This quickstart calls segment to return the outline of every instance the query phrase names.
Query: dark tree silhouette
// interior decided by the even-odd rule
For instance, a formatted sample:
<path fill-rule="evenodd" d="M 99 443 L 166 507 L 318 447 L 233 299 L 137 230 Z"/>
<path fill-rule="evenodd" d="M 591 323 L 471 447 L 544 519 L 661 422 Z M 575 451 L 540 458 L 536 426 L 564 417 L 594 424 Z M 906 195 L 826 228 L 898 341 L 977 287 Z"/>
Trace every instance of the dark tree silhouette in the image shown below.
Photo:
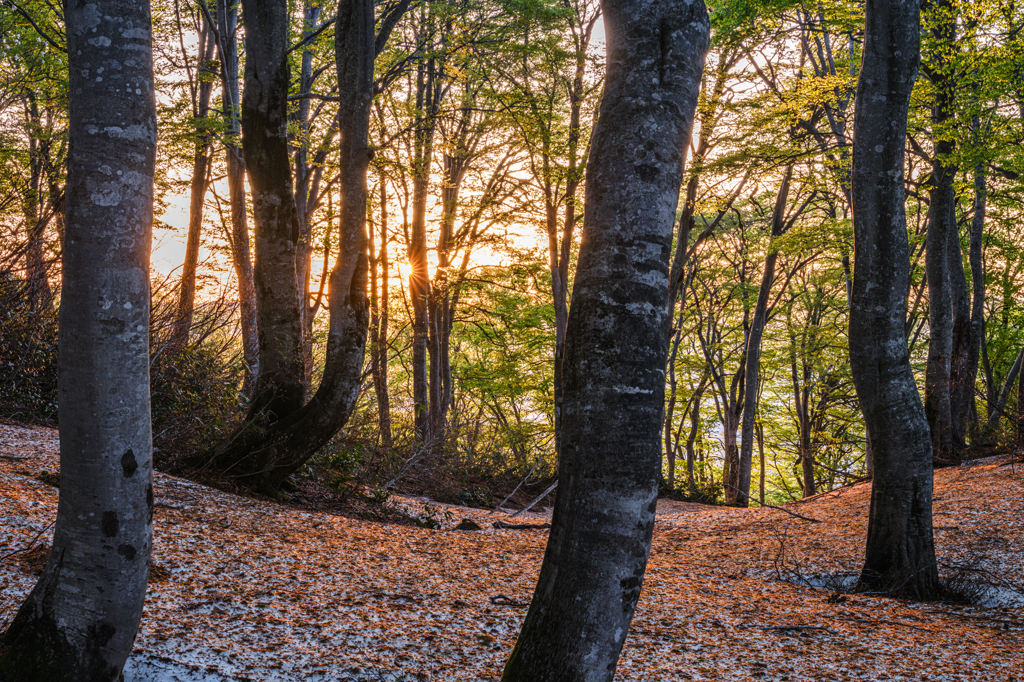
<path fill-rule="evenodd" d="M 918 0 L 867 0 L 863 59 L 856 98 L 852 198 L 855 237 L 855 258 L 849 334 L 851 369 L 873 449 L 874 471 L 866 556 L 859 584 L 860 590 L 883 591 L 918 599 L 933 599 L 939 589 L 932 528 L 932 452 L 929 429 L 910 364 L 906 335 L 906 283 L 909 271 L 909 249 L 905 224 L 904 149 L 909 101 L 918 70 L 920 49 L 920 21 Z"/>

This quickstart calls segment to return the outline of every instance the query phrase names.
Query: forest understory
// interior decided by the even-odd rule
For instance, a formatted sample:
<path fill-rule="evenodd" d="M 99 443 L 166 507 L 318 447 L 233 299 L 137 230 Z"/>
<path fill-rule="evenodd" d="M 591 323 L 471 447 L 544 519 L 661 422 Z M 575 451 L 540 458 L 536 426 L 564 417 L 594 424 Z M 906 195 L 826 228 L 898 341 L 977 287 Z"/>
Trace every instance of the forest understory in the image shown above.
<path fill-rule="evenodd" d="M 497 680 L 515 640 L 535 585 L 547 538 L 545 529 L 498 530 L 493 522 L 544 524 L 546 512 L 531 512 L 509 520 L 507 513 L 437 504 L 426 509 L 441 529 L 359 520 L 226 493 L 157 472 L 153 563 L 143 622 L 125 673 L 126 682 Z M 861 566 L 871 484 L 860 483 L 779 508 L 737 509 L 661 500 L 650 562 L 638 610 L 619 664 L 617 680 L 650 682 L 676 680 L 1024 680 L 1024 464 L 1005 455 L 935 472 L 935 529 L 940 568 L 948 583 L 975 604 L 918 603 L 840 592 Z M 6 627 L 43 566 L 57 506 L 58 437 L 55 429 L 0 424 L 0 629 Z M 387 503 L 394 517 L 422 518 L 425 501 L 395 494 Z M 481 531 L 454 530 L 465 518 L 477 522 Z"/>

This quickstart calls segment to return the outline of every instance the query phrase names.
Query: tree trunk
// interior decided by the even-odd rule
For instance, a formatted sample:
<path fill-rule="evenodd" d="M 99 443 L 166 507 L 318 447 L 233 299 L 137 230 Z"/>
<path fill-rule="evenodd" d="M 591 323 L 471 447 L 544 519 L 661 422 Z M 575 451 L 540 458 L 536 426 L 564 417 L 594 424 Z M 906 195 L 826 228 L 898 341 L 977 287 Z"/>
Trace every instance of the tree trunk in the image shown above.
<path fill-rule="evenodd" d="M 935 88 L 932 116 L 934 146 L 928 216 L 926 263 L 929 304 L 929 344 L 926 377 L 925 408 L 930 430 L 934 457 L 938 460 L 952 461 L 956 453 L 952 420 L 951 384 L 955 317 L 953 303 L 955 274 L 950 268 L 951 261 L 959 256 L 959 242 L 957 238 L 956 196 L 953 184 L 957 170 L 950 159 L 954 146 L 946 127 L 950 125 L 954 116 L 953 92 L 944 56 L 940 52 L 934 56 L 928 72 Z M 955 32 L 954 17 L 950 5 L 951 0 L 939 0 L 931 6 L 942 14 L 932 32 L 944 50 L 951 45 Z M 956 239 L 956 254 L 950 254 Z"/>
<path fill-rule="evenodd" d="M 67 3 L 67 27 L 70 95 L 66 238 L 63 256 L 59 367 L 60 454 L 61 488 L 53 544 L 44 572 L 3 636 L 0 677 L 11 682 L 114 682 L 130 654 L 142 614 L 151 552 L 153 498 L 149 385 L 149 274 L 156 125 L 149 4 L 108 0 L 91 3 Z"/>
<path fill-rule="evenodd" d="M 313 249 L 312 236 L 312 217 L 317 209 L 319 181 L 323 166 L 319 159 L 314 160 L 314 169 L 310 168 L 309 160 L 310 130 L 310 100 L 304 97 L 298 101 L 298 106 L 293 115 L 293 122 L 298 130 L 291 143 L 296 145 L 294 174 L 296 181 L 295 200 L 299 226 L 299 238 L 296 250 L 297 276 L 301 292 L 303 380 L 304 386 L 304 402 L 311 398 L 313 377 L 313 329 L 316 310 L 311 304 L 311 270 Z M 311 93 L 315 78 L 313 71 L 313 48 L 311 42 L 303 49 L 301 58 L 298 95 L 303 96 Z M 303 39 L 310 39 L 316 27 L 322 8 L 307 1 L 303 5 Z M 329 254 L 325 252 L 324 257 L 329 261 Z"/>
<path fill-rule="evenodd" d="M 975 392 L 981 347 L 985 332 L 984 304 L 985 292 L 985 276 L 983 260 L 983 237 L 987 203 L 987 194 L 986 171 L 984 164 L 980 163 L 974 169 L 974 204 L 970 235 L 969 258 L 972 283 L 972 296 L 969 345 L 966 371 L 962 383 L 965 393 L 962 400 L 963 412 L 958 412 L 954 417 L 955 426 L 963 433 L 971 433 L 973 442 L 977 429 L 977 409 Z M 976 118 L 973 125 L 977 136 L 979 126 Z"/>
<path fill-rule="evenodd" d="M 865 563 L 858 584 L 860 590 L 892 593 L 915 599 L 934 599 L 938 593 L 938 579 L 932 529 L 932 458 L 928 425 L 913 376 L 905 332 L 906 316 L 905 286 L 909 273 L 909 247 L 906 234 L 904 204 L 904 149 L 909 101 L 920 60 L 920 18 L 918 0 L 867 0 L 864 53 L 856 97 L 853 172 L 853 207 L 855 242 L 855 264 L 849 335 L 851 370 L 873 448 L 874 471 Z"/>
<path fill-rule="evenodd" d="M 664 418 L 664 450 L 667 469 L 666 481 L 669 489 L 674 489 L 675 484 L 676 450 L 677 443 L 673 443 L 673 423 L 675 406 L 677 401 L 677 392 L 678 384 L 676 374 L 676 361 L 678 350 L 682 337 L 682 316 L 681 314 L 672 338 L 672 343 L 667 364 L 668 372 L 668 381 L 669 395 Z M 674 306 L 670 310 L 670 316 L 674 315 Z"/>
<path fill-rule="evenodd" d="M 258 489 L 273 491 L 334 436 L 349 418 L 359 395 L 369 320 L 367 238 L 365 233 L 367 196 L 366 175 L 371 155 L 368 139 L 370 110 L 373 94 L 373 71 L 375 55 L 374 10 L 372 0 L 346 0 L 340 3 L 335 34 L 335 47 L 338 82 L 350 84 L 340 92 L 338 118 L 341 135 L 339 159 L 340 184 L 342 196 L 339 255 L 329 277 L 329 327 L 323 378 L 313 398 L 300 409 L 264 429 L 243 431 L 214 455 L 214 464 L 238 475 Z M 406 11 L 409 2 L 402 2 L 383 20 Z"/>
<path fill-rule="evenodd" d="M 305 394 L 300 287 L 296 261 L 299 227 L 294 197 L 289 152 L 287 102 L 290 84 L 289 53 L 289 18 L 285 4 L 268 0 L 242 0 L 246 31 L 245 90 L 242 102 L 242 139 L 250 187 L 252 191 L 255 228 L 255 263 L 254 270 L 259 348 L 259 375 L 247 423 L 265 424 L 290 414 L 302 406 Z"/>
<path fill-rule="evenodd" d="M 995 403 L 989 406 L 989 413 L 987 427 L 988 431 L 993 432 L 998 428 L 999 420 L 1003 413 L 1014 382 L 1021 370 L 1024 359 L 1024 348 L 1022 348 L 1010 370 L 1005 380 L 1002 388 Z"/>
<path fill-rule="evenodd" d="M 738 466 L 736 500 L 737 505 L 747 507 L 749 503 L 752 469 L 754 430 L 760 382 L 760 353 L 762 336 L 767 323 L 768 309 L 768 300 L 775 277 L 775 271 L 778 253 L 770 242 L 765 260 L 764 269 L 747 342 L 745 365 L 744 407 Z M 787 169 L 778 193 L 773 213 L 770 236 L 773 241 L 785 232 L 785 209 L 788 198 L 793 169 L 791 164 Z"/>
<path fill-rule="evenodd" d="M 607 77 L 587 167 L 584 227 L 569 316 L 563 370 L 564 384 L 559 486 L 551 532 L 535 595 L 502 679 L 506 682 L 611 681 L 640 592 L 652 537 L 661 454 L 660 440 L 669 331 L 668 278 L 674 220 L 682 174 L 682 151 L 690 135 L 710 26 L 701 0 L 606 0 L 603 4 L 607 34 Z"/>
<path fill-rule="evenodd" d="M 760 465 L 759 486 L 759 504 L 763 507 L 765 503 L 765 461 L 764 438 L 764 430 L 763 425 L 759 422 L 756 426 L 756 434 L 758 445 Z"/>
<path fill-rule="evenodd" d="M 429 341 L 429 304 L 430 290 L 427 254 L 426 209 L 432 160 L 436 117 L 440 105 L 442 93 L 436 70 L 436 58 L 432 57 L 418 64 L 417 70 L 415 139 L 414 143 L 412 216 L 411 237 L 408 256 L 411 267 L 409 290 L 413 305 L 412 373 L 415 429 L 418 438 L 427 442 L 431 437 L 430 429 L 429 388 L 431 381 L 428 371 L 427 352 Z M 427 8 L 425 22 L 432 22 L 433 18 Z"/>
<path fill-rule="evenodd" d="M 430 291 L 428 303 L 430 363 L 429 382 L 429 429 L 432 439 L 439 444 L 444 437 L 452 394 L 452 385 L 450 359 L 450 337 L 453 321 L 452 295 L 449 271 L 451 264 L 454 231 L 462 183 L 468 168 L 469 151 L 467 142 L 473 107 L 471 102 L 464 102 L 456 132 L 442 156 L 443 164 L 441 195 L 442 214 L 439 221 L 437 248 L 438 265 Z"/>
<path fill-rule="evenodd" d="M 217 0 L 217 32 L 218 52 L 221 62 L 222 100 L 226 124 L 225 139 L 226 173 L 228 186 L 231 222 L 230 235 L 232 261 L 238 283 L 240 319 L 244 363 L 246 367 L 242 390 L 244 395 L 251 400 L 254 394 L 259 367 L 259 350 L 254 275 L 251 256 L 245 192 L 245 162 L 242 150 L 239 145 L 241 129 L 240 115 L 239 66 L 237 38 L 237 4 L 231 0 Z"/>
<path fill-rule="evenodd" d="M 380 178 L 380 255 L 374 259 L 375 266 L 379 266 L 380 272 L 379 278 L 380 284 L 379 299 L 377 293 L 377 272 L 373 273 L 372 283 L 370 332 L 371 338 L 371 368 L 378 411 L 378 428 L 382 447 L 389 447 L 392 441 L 390 404 L 387 381 L 388 377 L 388 351 L 387 347 L 389 292 L 390 282 L 388 252 L 388 221 L 386 179 L 382 172 Z"/>
<path fill-rule="evenodd" d="M 208 23 L 200 17 L 200 29 L 198 38 L 197 73 L 193 114 L 200 130 L 196 131 L 196 140 L 193 155 L 193 171 L 190 186 L 190 205 L 185 257 L 183 263 L 177 310 L 172 333 L 173 344 L 179 348 L 185 345 L 192 322 L 195 300 L 197 271 L 202 232 L 203 211 L 206 194 L 210 180 L 209 172 L 211 139 L 207 124 L 213 80 L 205 75 L 209 70 L 209 65 L 214 56 L 215 42 Z"/>

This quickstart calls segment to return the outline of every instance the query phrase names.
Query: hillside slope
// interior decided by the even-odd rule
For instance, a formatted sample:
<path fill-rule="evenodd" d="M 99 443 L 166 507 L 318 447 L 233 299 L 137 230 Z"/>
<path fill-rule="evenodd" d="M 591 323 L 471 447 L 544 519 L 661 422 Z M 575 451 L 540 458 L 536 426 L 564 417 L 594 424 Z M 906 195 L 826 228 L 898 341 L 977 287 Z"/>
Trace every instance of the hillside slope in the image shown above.
<path fill-rule="evenodd" d="M 468 515 L 488 529 L 481 531 L 430 530 L 352 520 L 231 495 L 157 473 L 154 566 L 144 619 L 126 675 L 128 682 L 259 680 L 497 680 L 514 640 L 539 569 L 547 534 L 542 531 L 493 530 L 487 511 L 459 509 L 447 529 Z M 649 682 L 677 680 L 1024 680 L 1024 466 L 994 462 L 936 473 L 936 534 L 943 571 L 981 577 L 999 586 L 982 595 L 989 607 L 919 604 L 815 589 L 831 576 L 855 573 L 860 564 L 870 488 L 864 483 L 787 507 L 810 521 L 773 509 L 744 510 L 665 504 L 660 507 L 653 552 L 641 600 L 616 679 Z M 34 582 L 56 511 L 57 434 L 52 430 L 0 425 L 0 631 Z"/>

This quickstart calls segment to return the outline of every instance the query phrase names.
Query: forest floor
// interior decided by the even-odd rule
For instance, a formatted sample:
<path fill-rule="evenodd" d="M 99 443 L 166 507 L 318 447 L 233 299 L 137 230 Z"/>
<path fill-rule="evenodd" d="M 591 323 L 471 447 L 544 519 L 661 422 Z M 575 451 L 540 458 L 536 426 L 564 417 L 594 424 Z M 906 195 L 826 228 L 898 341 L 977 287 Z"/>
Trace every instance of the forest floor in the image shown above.
<path fill-rule="evenodd" d="M 544 512 L 511 519 L 485 510 L 442 506 L 434 513 L 444 527 L 437 530 L 356 520 L 233 495 L 157 473 L 153 566 L 146 609 L 125 682 L 497 680 L 514 641 L 535 583 L 547 537 L 544 530 L 497 530 L 493 521 L 542 523 Z M 967 606 L 840 594 L 831 588 L 856 574 L 862 560 L 870 486 L 862 483 L 785 507 L 805 520 L 776 509 L 730 509 L 664 501 L 659 504 L 653 548 L 641 599 L 615 678 L 620 681 L 731 680 L 1024 680 L 1024 465 L 993 457 L 973 465 L 936 471 L 935 531 L 942 573 L 969 578 L 961 585 L 984 605 Z M 0 632 L 7 625 L 41 568 L 56 511 L 57 431 L 0 424 Z M 423 501 L 395 496 L 391 503 L 420 513 Z M 484 531 L 452 530 L 464 518 L 474 519 Z"/>

